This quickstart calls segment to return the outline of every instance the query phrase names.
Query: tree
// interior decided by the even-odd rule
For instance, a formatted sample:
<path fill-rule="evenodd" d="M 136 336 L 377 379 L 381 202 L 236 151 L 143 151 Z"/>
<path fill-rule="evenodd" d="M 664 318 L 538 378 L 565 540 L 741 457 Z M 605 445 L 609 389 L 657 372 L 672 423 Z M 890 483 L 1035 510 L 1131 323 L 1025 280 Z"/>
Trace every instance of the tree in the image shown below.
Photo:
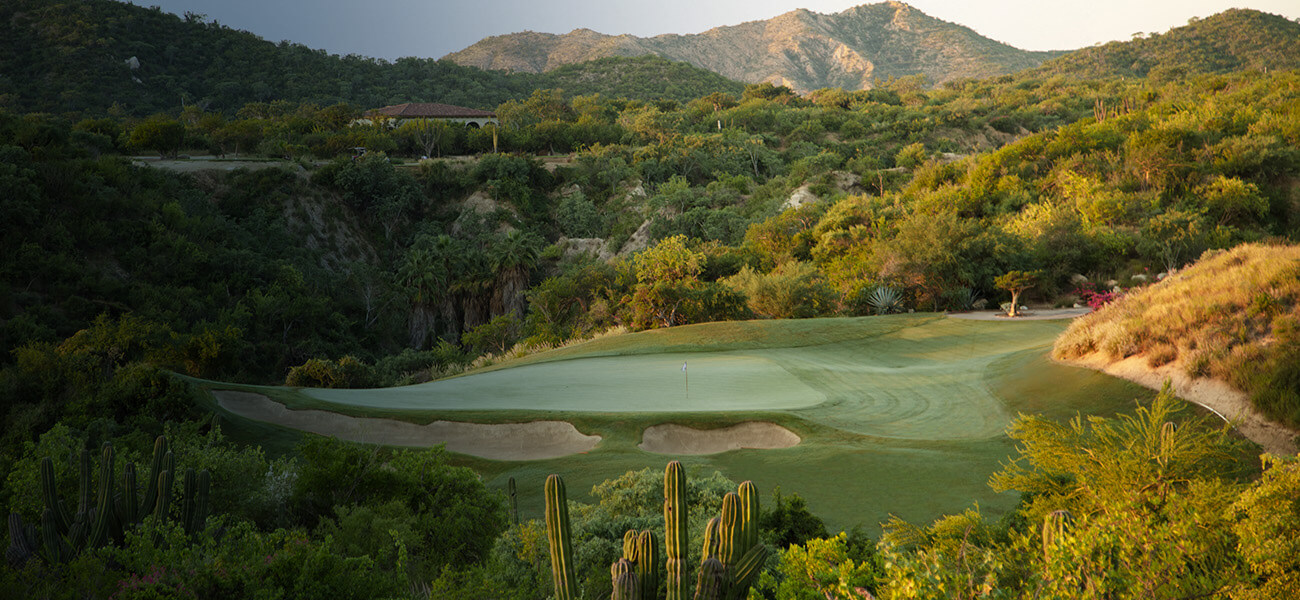
<path fill-rule="evenodd" d="M 1234 554 L 1229 508 L 1240 487 L 1233 481 L 1244 473 L 1237 460 L 1242 444 L 1232 438 L 1230 425 L 1210 421 L 1215 417 L 1186 415 L 1186 405 L 1177 399 L 1167 385 L 1150 404 L 1117 418 L 1091 417 L 1086 422 L 1078 416 L 1067 425 L 1037 416 L 1025 416 L 1014 422 L 1008 434 L 1020 444 L 1020 457 L 991 478 L 990 485 L 997 491 L 1016 489 L 1028 499 L 1021 513 L 1030 525 L 1015 544 L 1027 549 L 1020 562 L 1033 564 L 1027 585 L 1036 585 L 1041 597 L 1132 598 L 1187 598 L 1215 596 L 1244 577 L 1242 563 Z"/>
<path fill-rule="evenodd" d="M 637 279 L 640 284 L 648 284 L 659 281 L 681 282 L 695 279 L 700 273 L 705 257 L 702 252 L 696 252 L 688 248 L 686 237 L 682 235 L 676 235 L 662 240 L 657 244 L 637 254 L 634 258 Z"/>
<path fill-rule="evenodd" d="M 413 119 L 405 122 L 397 129 L 396 134 L 407 136 L 423 151 L 423 156 L 430 157 L 441 157 L 441 151 L 456 139 L 456 126 L 441 120 L 433 119 Z"/>
<path fill-rule="evenodd" d="M 1012 295 L 1011 305 L 1007 316 L 1014 317 L 1018 316 L 1019 310 L 1019 298 L 1022 293 L 1036 285 L 1040 273 L 1036 271 L 1016 271 L 1009 272 L 997 277 L 994 283 L 997 288 L 1009 291 Z"/>
<path fill-rule="evenodd" d="M 534 233 L 515 230 L 495 238 L 489 252 L 492 271 L 496 273 L 491 308 L 492 315 L 504 315 L 510 313 L 518 316 L 524 314 L 525 308 L 524 292 L 528 287 L 531 269 L 537 264 L 544 241 Z"/>
<path fill-rule="evenodd" d="M 422 235 L 412 246 L 397 269 L 396 280 L 399 288 L 405 291 L 410 307 L 410 315 L 408 321 L 408 346 L 418 350 L 427 349 L 430 335 L 433 331 L 435 311 L 445 296 L 453 273 L 449 272 L 447 257 L 443 253 L 451 250 L 440 246 L 434 240 Z"/>
<path fill-rule="evenodd" d="M 797 261 L 780 264 L 772 273 L 758 273 L 746 265 L 735 275 L 726 279 L 724 283 L 747 296 L 749 309 L 759 315 L 775 319 L 798 318 L 809 318 L 825 314 L 833 309 L 834 293 L 821 277 L 815 265 Z"/>
<path fill-rule="evenodd" d="M 809 540 L 801 545 L 790 545 L 780 556 L 780 563 L 777 569 L 779 581 L 764 573 L 758 587 L 775 591 L 777 599 L 818 600 L 822 599 L 845 600 L 872 598 L 869 589 L 875 587 L 876 574 L 874 565 L 854 559 L 850 553 L 846 534 L 842 532 L 834 537 Z"/>
<path fill-rule="evenodd" d="M 1241 583 L 1230 595 L 1235 600 L 1259 600 L 1300 597 L 1300 458 L 1289 458 L 1264 455 L 1262 459 L 1265 470 L 1262 477 L 1238 497 L 1231 510 L 1236 520 L 1232 528 L 1238 539 L 1237 549 L 1246 561 L 1254 577 Z"/>
<path fill-rule="evenodd" d="M 132 129 L 128 141 L 128 146 L 135 149 L 155 149 L 164 157 L 174 157 L 178 155 L 180 149 L 184 142 L 185 128 L 182 123 L 165 115 L 159 114 L 150 117 Z"/>
<path fill-rule="evenodd" d="M 462 335 L 462 343 L 467 347 L 478 353 L 491 352 L 498 354 L 502 354 L 509 350 L 514 343 L 519 326 L 519 321 L 514 312 L 508 314 L 496 316 L 489 321 L 478 326 Z"/>
<path fill-rule="evenodd" d="M 223 154 L 228 149 L 233 149 L 234 155 L 238 157 L 240 149 L 246 152 L 255 147 L 261 142 L 261 125 L 252 119 L 239 119 L 239 121 L 229 121 L 211 134 Z"/>

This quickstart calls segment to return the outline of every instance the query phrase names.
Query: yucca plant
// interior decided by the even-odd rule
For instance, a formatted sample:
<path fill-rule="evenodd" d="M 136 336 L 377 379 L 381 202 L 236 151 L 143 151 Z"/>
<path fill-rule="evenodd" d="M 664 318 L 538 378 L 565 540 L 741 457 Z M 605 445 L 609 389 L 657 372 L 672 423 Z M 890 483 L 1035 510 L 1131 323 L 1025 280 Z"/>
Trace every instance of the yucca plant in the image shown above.
<path fill-rule="evenodd" d="M 866 302 L 873 310 L 878 315 L 902 312 L 903 307 L 902 300 L 902 295 L 900 291 L 894 288 L 886 286 L 878 286 L 867 298 Z"/>

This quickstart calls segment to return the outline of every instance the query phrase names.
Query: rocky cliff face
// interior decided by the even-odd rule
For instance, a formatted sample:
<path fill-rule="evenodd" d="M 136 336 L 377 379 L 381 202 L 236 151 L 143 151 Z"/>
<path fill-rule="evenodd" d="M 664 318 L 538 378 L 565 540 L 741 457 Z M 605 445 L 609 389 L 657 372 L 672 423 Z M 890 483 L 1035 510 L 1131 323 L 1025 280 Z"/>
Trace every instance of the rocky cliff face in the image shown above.
<path fill-rule="evenodd" d="M 930 17 L 899 1 L 854 7 L 836 14 L 821 14 L 801 9 L 767 20 L 716 28 L 699 34 L 685 35 L 667 34 L 644 39 L 628 35 L 612 36 L 582 29 L 562 35 L 526 32 L 487 38 L 446 58 L 466 66 L 538 73 L 564 65 L 610 56 L 658 55 L 668 59 L 686 62 L 736 80 L 753 83 L 767 81 L 803 92 L 824 87 L 840 87 L 851 90 L 870 88 L 874 79 L 923 74 L 934 84 L 954 79 L 988 77 L 1037 66 L 1055 53 L 1023 51 L 983 37 L 967 28 Z"/>

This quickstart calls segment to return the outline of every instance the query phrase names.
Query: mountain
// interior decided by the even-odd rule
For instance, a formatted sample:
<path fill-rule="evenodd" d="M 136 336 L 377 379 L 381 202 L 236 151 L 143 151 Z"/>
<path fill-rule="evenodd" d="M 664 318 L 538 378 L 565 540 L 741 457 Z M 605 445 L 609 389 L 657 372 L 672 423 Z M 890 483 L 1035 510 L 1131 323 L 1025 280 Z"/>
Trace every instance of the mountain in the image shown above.
<path fill-rule="evenodd" d="M 1031 68 L 1060 53 L 1024 51 L 986 38 L 965 27 L 933 18 L 901 2 L 886 2 L 855 7 L 836 14 L 822 14 L 800 9 L 766 20 L 715 28 L 699 34 L 683 35 L 669 34 L 646 38 L 628 35 L 610 36 L 582 28 L 563 35 L 527 32 L 491 37 L 444 57 L 459 64 L 493 70 L 536 73 L 551 71 L 561 66 L 609 56 L 636 56 L 650 54 L 686 62 L 736 80 L 753 83 L 767 81 L 803 92 L 829 86 L 853 90 L 870 88 L 874 80 L 923 74 L 933 83 L 965 78 L 983 78 Z"/>
<path fill-rule="evenodd" d="M 1154 72 L 1177 76 L 1181 73 L 1208 72 L 1225 72 L 1241 70 L 1283 70 L 1300 68 L 1300 24 L 1281 16 L 1248 9 L 1232 9 L 1204 19 L 1194 20 L 1185 26 L 1174 28 L 1163 34 L 1153 34 L 1126 42 L 1115 42 L 1076 51 L 1045 63 L 1037 70 L 1048 75 L 1062 74 L 1083 78 L 1119 76 L 1143 77 Z"/>
<path fill-rule="evenodd" d="M 5 0 L 0 3 L 0 108 L 15 112 L 83 112 L 100 114 L 114 107 L 128 114 L 139 115 L 178 110 L 183 102 L 230 113 L 251 102 L 312 102 L 323 106 L 344 102 L 366 108 L 405 102 L 440 102 L 490 110 L 506 100 L 526 98 L 537 88 L 562 88 L 571 93 L 598 94 L 642 100 L 665 98 L 685 101 L 717 91 L 738 93 L 744 87 L 708 71 L 671 61 L 617 58 L 545 74 L 493 72 L 462 66 L 450 61 L 408 57 L 391 62 L 356 55 L 340 56 L 288 42 L 274 43 L 193 15 L 181 16 L 112 0 Z"/>

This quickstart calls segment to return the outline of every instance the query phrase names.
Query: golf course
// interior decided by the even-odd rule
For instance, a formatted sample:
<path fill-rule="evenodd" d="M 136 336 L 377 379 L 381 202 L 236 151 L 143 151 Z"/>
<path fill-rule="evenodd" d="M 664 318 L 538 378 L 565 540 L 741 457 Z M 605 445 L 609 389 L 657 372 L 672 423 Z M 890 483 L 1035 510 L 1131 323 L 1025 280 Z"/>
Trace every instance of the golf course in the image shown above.
<path fill-rule="evenodd" d="M 1015 495 L 993 493 L 986 480 L 1014 451 L 1005 429 L 1020 412 L 1066 420 L 1078 414 L 1112 415 L 1153 392 L 1092 370 L 1053 363 L 1046 354 L 1069 320 L 971 320 L 930 313 L 872 317 L 708 323 L 606 337 L 481 368 L 456 377 L 410 386 L 367 390 L 272 388 L 203 382 L 235 436 L 290 439 L 305 431 L 361 442 L 401 446 L 427 446 L 445 442 L 460 463 L 474 468 L 495 488 L 515 477 L 523 517 L 541 516 L 542 484 L 548 473 L 563 474 L 577 500 L 593 485 L 631 470 L 658 468 L 674 458 L 697 470 L 719 470 L 734 480 L 754 480 L 766 497 L 778 486 L 783 494 L 799 493 L 830 527 L 862 526 L 873 533 L 891 514 L 919 523 L 978 504 L 988 514 L 1000 514 L 1015 505 Z"/>

